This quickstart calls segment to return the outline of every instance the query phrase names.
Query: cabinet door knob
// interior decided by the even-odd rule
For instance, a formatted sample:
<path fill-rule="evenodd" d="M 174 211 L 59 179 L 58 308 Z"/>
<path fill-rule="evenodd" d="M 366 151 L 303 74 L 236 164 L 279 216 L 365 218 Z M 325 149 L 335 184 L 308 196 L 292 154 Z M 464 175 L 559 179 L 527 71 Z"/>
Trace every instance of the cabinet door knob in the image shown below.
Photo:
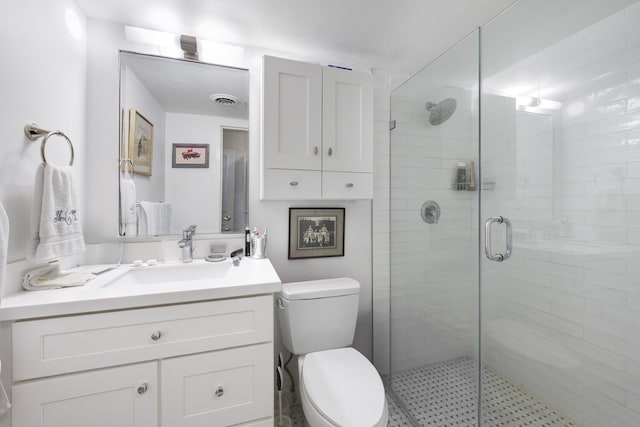
<path fill-rule="evenodd" d="M 146 383 L 143 383 L 137 387 L 137 393 L 138 395 L 142 395 L 146 393 L 148 390 L 148 383 L 144 382 Z"/>
<path fill-rule="evenodd" d="M 319 151 L 317 146 L 314 146 L 313 151 L 314 155 L 317 155 Z"/>
<path fill-rule="evenodd" d="M 223 396 L 224 394 L 224 389 L 222 385 L 221 385 L 217 387 L 214 394 L 215 394 L 215 397 L 219 398 Z"/>
<path fill-rule="evenodd" d="M 161 331 L 157 330 L 158 331 L 154 331 L 151 335 L 151 339 L 154 341 L 159 341 L 162 336 L 162 335 Z"/>
<path fill-rule="evenodd" d="M 292 181 L 288 184 L 290 184 L 290 186 L 297 186 L 299 184 L 298 181 Z"/>
<path fill-rule="evenodd" d="M 333 152 L 331 147 L 329 147 L 328 150 L 328 156 L 332 156 L 332 152 Z"/>
<path fill-rule="evenodd" d="M 347 183 L 346 182 L 345 187 L 350 188 L 354 187 L 354 184 L 352 183 Z"/>

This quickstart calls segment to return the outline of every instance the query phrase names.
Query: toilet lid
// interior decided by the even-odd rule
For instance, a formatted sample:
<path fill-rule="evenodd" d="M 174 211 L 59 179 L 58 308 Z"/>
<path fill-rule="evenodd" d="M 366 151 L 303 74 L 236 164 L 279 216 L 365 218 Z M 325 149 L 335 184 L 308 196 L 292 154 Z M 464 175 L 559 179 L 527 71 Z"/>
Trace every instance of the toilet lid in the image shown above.
<path fill-rule="evenodd" d="M 306 354 L 302 369 L 302 383 L 309 401 L 320 413 L 334 424 L 347 427 L 352 426 L 363 427 L 377 425 L 383 415 L 385 406 L 385 394 L 383 385 L 378 373 L 371 363 L 360 353 L 352 348 L 343 348 Z"/>

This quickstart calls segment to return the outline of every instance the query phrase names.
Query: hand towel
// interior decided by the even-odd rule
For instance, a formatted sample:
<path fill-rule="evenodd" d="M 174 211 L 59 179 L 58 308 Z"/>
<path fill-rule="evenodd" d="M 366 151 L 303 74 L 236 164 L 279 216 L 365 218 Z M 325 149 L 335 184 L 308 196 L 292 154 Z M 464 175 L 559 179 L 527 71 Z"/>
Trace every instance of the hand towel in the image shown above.
<path fill-rule="evenodd" d="M 3 293 L 5 270 L 6 271 L 7 260 L 8 246 L 9 232 L 10 230 L 8 217 L 4 208 L 0 201 L 0 300 Z"/>
<path fill-rule="evenodd" d="M 48 164 L 42 164 L 37 168 L 31 224 L 32 234 L 30 241 L 30 256 L 39 261 L 47 261 L 85 251 L 85 246 L 81 228 L 79 207 L 77 193 L 73 181 L 71 166 L 56 166 Z"/>
<path fill-rule="evenodd" d="M 56 261 L 45 266 L 34 269 L 25 274 L 22 285 L 25 290 L 35 290 L 56 289 L 66 287 L 80 286 L 84 284 L 95 277 L 95 275 L 87 272 L 61 272 L 59 263 Z"/>
<path fill-rule="evenodd" d="M 170 230 L 172 207 L 170 203 L 141 201 L 140 204 L 144 211 L 146 218 L 146 235 L 155 235 L 170 234 Z"/>
<path fill-rule="evenodd" d="M 126 171 L 120 174 L 120 207 L 122 227 L 126 236 L 137 236 L 137 224 L 136 189 L 135 184 L 130 172 Z"/>

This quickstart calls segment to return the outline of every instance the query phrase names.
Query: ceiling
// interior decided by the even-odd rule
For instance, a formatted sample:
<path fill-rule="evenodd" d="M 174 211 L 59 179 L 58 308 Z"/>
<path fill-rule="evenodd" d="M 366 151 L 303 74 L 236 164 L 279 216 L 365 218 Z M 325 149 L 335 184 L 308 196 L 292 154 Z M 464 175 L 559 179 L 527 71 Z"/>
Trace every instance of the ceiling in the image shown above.
<path fill-rule="evenodd" d="M 331 61 L 338 64 L 358 68 L 375 68 L 388 73 L 413 74 L 480 25 L 486 22 L 516 0 L 407 0 L 386 1 L 358 0 L 134 0 L 75 0 L 88 17 L 161 31 L 190 35 L 225 43 L 263 48 Z"/>
<path fill-rule="evenodd" d="M 248 71 L 244 70 L 189 61 L 163 58 L 147 55 L 124 52 L 121 55 L 121 64 L 130 68 L 136 76 L 162 106 L 166 112 L 206 115 L 244 119 L 248 119 L 249 83 Z M 221 105 L 214 102 L 210 99 L 210 95 L 230 95 L 236 98 L 236 103 L 232 105 Z"/>

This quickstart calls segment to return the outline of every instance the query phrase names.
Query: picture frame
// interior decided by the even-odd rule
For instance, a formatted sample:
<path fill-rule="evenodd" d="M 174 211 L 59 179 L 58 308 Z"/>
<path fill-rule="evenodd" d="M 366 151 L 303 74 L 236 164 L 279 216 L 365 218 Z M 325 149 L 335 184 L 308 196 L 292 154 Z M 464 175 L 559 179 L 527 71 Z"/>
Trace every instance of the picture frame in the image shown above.
<path fill-rule="evenodd" d="M 138 111 L 132 107 L 129 112 L 129 133 L 128 150 L 129 158 L 133 165 L 134 174 L 152 176 L 154 134 L 154 125 Z"/>
<path fill-rule="evenodd" d="M 174 143 L 172 146 L 172 168 L 209 168 L 209 144 L 182 144 Z"/>
<path fill-rule="evenodd" d="M 345 208 L 289 208 L 289 244 L 288 259 L 299 259 L 344 256 L 344 242 Z"/>

